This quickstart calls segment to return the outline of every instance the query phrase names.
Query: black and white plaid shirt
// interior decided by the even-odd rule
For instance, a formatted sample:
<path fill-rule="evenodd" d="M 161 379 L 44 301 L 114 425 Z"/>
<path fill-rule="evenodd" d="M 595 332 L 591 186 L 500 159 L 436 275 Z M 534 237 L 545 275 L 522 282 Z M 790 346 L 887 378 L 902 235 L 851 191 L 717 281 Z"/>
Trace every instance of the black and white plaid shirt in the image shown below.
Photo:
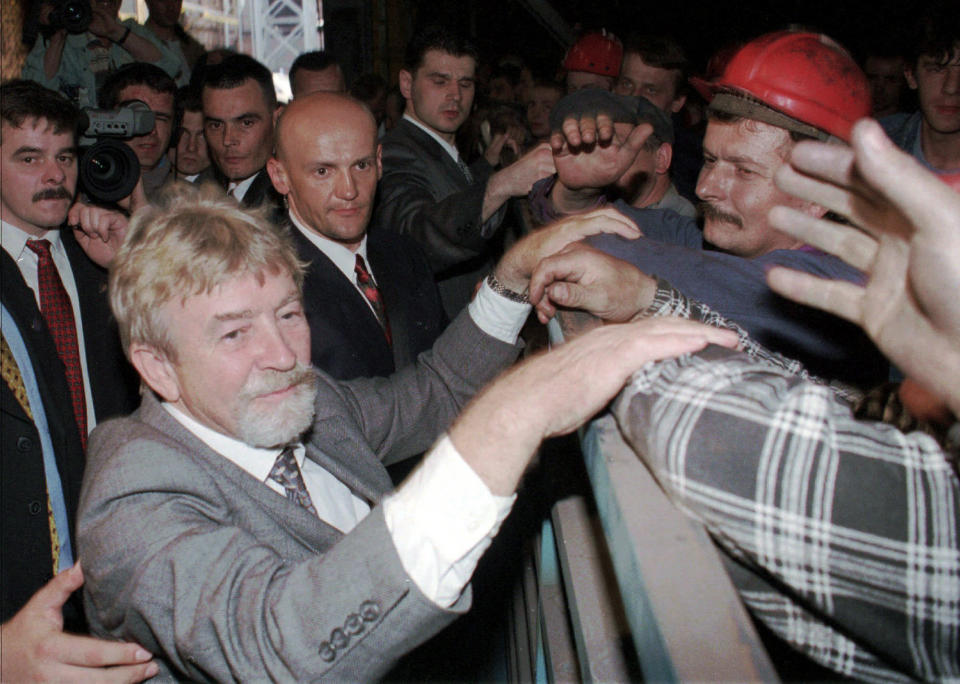
<path fill-rule="evenodd" d="M 749 344 L 746 353 L 711 347 L 698 354 L 648 366 L 637 374 L 614 406 L 624 434 L 678 505 L 705 525 L 722 552 L 733 579 L 750 611 L 789 644 L 830 669 L 856 678 L 875 681 L 960 679 L 960 481 L 937 443 L 924 433 L 904 434 L 885 424 L 853 420 L 847 401 L 832 388 L 805 377 L 798 365 Z M 715 313 L 686 299 L 662 281 L 651 315 L 682 315 L 725 325 Z"/>

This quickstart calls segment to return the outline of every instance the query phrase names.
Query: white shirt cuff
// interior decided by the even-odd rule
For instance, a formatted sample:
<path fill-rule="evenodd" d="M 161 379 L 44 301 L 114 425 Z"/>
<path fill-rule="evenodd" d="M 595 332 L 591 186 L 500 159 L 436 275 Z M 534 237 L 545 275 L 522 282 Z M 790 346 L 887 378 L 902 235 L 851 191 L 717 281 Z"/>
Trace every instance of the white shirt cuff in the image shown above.
<path fill-rule="evenodd" d="M 469 312 L 475 323 L 487 334 L 501 341 L 511 344 L 515 344 L 521 330 L 532 308 L 529 303 L 516 302 L 498 294 L 492 290 L 485 278 L 482 285 L 469 305 Z"/>
<path fill-rule="evenodd" d="M 516 495 L 506 497 L 494 496 L 480 478 L 460 456 L 448 436 L 444 435 L 403 483 L 383 501 L 385 520 L 404 569 L 425 596 L 444 608 L 452 606 L 460 597 L 479 561 L 512 508 Z"/>

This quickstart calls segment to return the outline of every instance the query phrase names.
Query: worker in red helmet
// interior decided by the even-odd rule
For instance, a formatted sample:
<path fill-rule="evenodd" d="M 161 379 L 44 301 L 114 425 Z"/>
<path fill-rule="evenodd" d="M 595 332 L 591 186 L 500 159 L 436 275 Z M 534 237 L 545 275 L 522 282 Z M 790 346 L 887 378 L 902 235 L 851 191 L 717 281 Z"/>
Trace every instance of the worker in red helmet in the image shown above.
<path fill-rule="evenodd" d="M 601 88 L 605 90 L 612 90 L 615 79 L 619 76 L 623 54 L 623 45 L 613 34 L 608 33 L 604 28 L 602 31 L 586 33 L 573 44 L 565 56 L 561 67 L 565 74 L 567 93 L 587 88 Z"/>
<path fill-rule="evenodd" d="M 794 198 L 777 189 L 773 178 L 798 140 L 809 138 L 840 143 L 848 139 L 853 122 L 870 114 L 870 98 L 866 77 L 846 51 L 824 35 L 798 32 L 780 32 L 761 36 L 743 46 L 714 81 L 696 83 L 710 101 L 704 146 L 704 164 L 696 187 L 703 224 L 668 210 L 639 209 L 618 201 L 614 205 L 640 227 L 645 237 L 634 240 L 590 239 L 588 243 L 636 266 L 645 278 L 639 291 L 649 306 L 660 311 L 691 311 L 691 300 L 735 321 L 760 343 L 801 363 L 819 376 L 867 387 L 885 380 L 888 368 L 884 358 L 861 330 L 833 316 L 787 303 L 772 293 L 765 282 L 765 270 L 780 265 L 840 280 L 860 283 L 863 274 L 841 260 L 814 249 L 771 225 L 767 216 L 773 205 L 787 205 L 815 219 L 826 214 L 825 207 Z M 616 136 L 610 119 L 583 111 L 579 119 L 567 117 L 551 141 L 564 163 L 557 163 L 559 183 L 567 184 L 564 175 L 578 163 L 589 170 L 596 155 L 620 159 L 624 174 L 634 165 L 628 152 L 612 155 L 610 147 L 632 139 L 619 123 Z M 609 184 L 610 168 L 605 168 L 606 178 L 576 178 L 576 185 L 581 188 Z M 575 262 L 578 257 L 573 253 L 565 257 Z"/>

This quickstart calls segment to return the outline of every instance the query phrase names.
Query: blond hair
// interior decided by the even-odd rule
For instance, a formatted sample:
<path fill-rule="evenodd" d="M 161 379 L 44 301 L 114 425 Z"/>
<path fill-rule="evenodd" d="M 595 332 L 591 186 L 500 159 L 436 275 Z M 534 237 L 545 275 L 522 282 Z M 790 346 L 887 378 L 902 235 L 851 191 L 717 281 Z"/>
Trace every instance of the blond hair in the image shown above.
<path fill-rule="evenodd" d="M 213 184 L 199 187 L 176 183 L 156 203 L 137 212 L 131 220 L 124 243 L 111 263 L 109 278 L 110 305 L 118 324 L 122 344 L 128 353 L 133 343 L 150 345 L 175 361 L 175 351 L 162 309 L 167 302 L 177 299 L 182 304 L 191 296 L 208 293 L 232 278 L 253 274 L 260 282 L 268 274 L 288 273 L 301 289 L 304 269 L 287 234 L 270 223 L 263 212 L 242 209 Z"/>

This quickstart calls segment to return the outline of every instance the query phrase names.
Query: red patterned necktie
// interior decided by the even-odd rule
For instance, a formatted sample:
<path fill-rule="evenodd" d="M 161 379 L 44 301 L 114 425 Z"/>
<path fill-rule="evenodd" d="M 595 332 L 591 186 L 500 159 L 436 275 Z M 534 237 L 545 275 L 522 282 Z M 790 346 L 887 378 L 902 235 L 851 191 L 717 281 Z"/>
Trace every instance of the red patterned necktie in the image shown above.
<path fill-rule="evenodd" d="M 70 391 L 74 415 L 80 434 L 83 448 L 85 451 L 87 436 L 87 421 L 83 379 L 76 328 L 72 305 L 52 258 L 50 251 L 50 242 L 46 240 L 27 240 L 27 247 L 38 255 L 38 279 L 39 283 L 41 312 L 54 341 L 59 356 L 65 366 L 67 383 Z"/>
<path fill-rule="evenodd" d="M 389 322 L 385 311 L 381 294 L 374 280 L 369 272 L 361 255 L 356 255 L 355 271 L 357 282 L 362 292 L 370 303 L 377 318 L 384 331 L 388 344 L 392 344 Z"/>

